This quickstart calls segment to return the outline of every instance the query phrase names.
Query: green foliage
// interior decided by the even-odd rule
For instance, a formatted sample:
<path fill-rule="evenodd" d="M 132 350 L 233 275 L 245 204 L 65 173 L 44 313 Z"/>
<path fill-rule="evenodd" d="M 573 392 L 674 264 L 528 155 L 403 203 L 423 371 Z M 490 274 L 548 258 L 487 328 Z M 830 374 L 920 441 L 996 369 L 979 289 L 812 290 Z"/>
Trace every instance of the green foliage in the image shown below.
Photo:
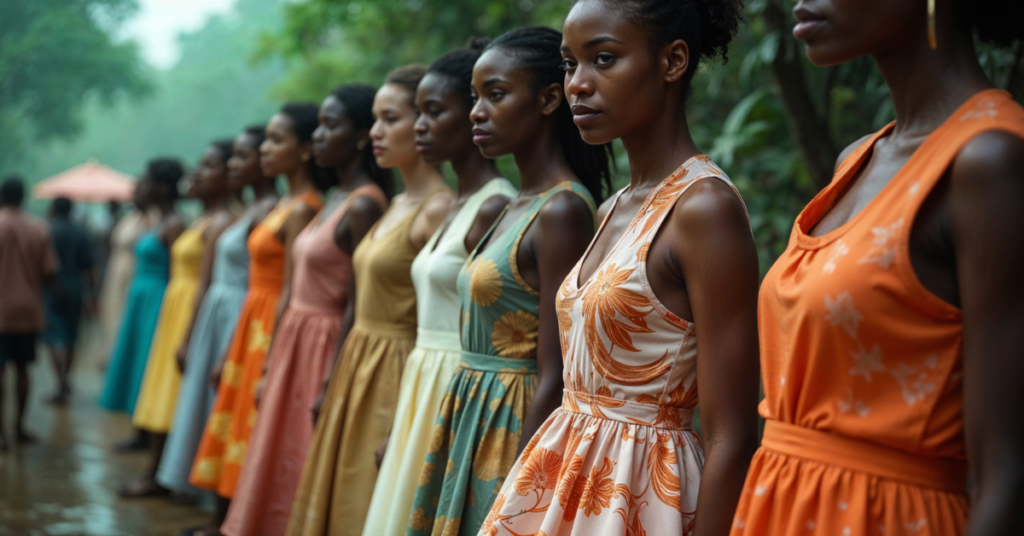
<path fill-rule="evenodd" d="M 136 9 L 134 0 L 34 0 L 0 2 L 0 170 L 16 163 L 30 142 L 69 138 L 79 133 L 82 126 L 81 110 L 89 98 L 107 104 L 122 96 L 140 96 L 149 90 L 135 44 L 115 42 L 110 35 L 112 30 Z"/>

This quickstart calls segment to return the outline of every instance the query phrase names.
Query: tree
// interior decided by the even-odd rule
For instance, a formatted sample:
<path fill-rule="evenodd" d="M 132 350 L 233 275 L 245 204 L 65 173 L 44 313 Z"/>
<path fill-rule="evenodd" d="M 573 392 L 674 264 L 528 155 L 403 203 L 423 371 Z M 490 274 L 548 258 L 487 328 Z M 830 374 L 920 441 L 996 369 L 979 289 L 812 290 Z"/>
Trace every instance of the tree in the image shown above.
<path fill-rule="evenodd" d="M 31 0 L 0 3 L 0 169 L 9 166 L 23 154 L 28 142 L 67 138 L 81 132 L 81 110 L 89 98 L 97 98 L 107 103 L 122 95 L 143 95 L 149 87 L 136 46 L 132 43 L 116 43 L 111 34 L 136 8 L 134 0 Z"/>

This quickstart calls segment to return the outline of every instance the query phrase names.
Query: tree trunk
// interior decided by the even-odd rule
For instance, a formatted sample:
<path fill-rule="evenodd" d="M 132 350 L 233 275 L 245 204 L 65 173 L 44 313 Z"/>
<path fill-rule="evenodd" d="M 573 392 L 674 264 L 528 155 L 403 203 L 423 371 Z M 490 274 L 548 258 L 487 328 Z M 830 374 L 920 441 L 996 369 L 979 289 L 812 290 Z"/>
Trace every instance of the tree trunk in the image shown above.
<path fill-rule="evenodd" d="M 833 176 L 835 163 L 839 154 L 827 125 L 827 109 L 820 114 L 804 73 L 798 45 L 788 29 L 782 0 L 770 0 L 764 8 L 764 18 L 768 27 L 779 35 L 777 51 L 771 67 L 782 97 L 790 130 L 794 136 L 806 163 L 815 188 L 820 189 L 829 184 Z"/>

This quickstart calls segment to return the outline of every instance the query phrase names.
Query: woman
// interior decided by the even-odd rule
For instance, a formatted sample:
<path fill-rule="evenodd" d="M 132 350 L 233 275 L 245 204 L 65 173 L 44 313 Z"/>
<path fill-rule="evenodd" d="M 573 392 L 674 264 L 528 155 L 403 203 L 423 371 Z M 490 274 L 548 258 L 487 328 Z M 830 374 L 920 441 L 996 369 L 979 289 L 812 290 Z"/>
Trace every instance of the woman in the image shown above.
<path fill-rule="evenodd" d="M 161 305 L 169 276 L 169 247 L 184 229 L 184 223 L 173 208 L 178 196 L 178 183 L 184 173 L 181 164 L 174 159 L 158 158 L 147 163 L 147 169 L 137 185 L 137 196 L 145 200 L 145 204 L 159 209 L 160 217 L 155 226 L 140 236 L 135 247 L 137 263 L 118 337 L 99 402 L 106 409 L 134 414 L 152 340 L 158 321 Z M 136 438 L 120 445 L 119 448 L 145 448 L 148 436 L 139 429 Z"/>
<path fill-rule="evenodd" d="M 219 498 L 215 517 L 203 533 L 217 535 L 234 493 L 256 415 L 254 394 L 279 313 L 278 300 L 291 273 L 291 246 L 298 233 L 312 218 L 321 205 L 317 184 L 322 184 L 322 170 L 313 162 L 311 136 L 316 127 L 317 107 L 311 103 L 288 103 L 270 119 L 266 128 L 266 138 L 260 146 L 260 164 L 263 174 L 268 177 L 286 176 L 289 192 L 262 221 L 252 229 L 247 241 L 249 257 L 249 289 L 238 320 L 235 334 L 220 372 L 218 392 L 193 464 L 190 483 L 199 488 L 215 491 Z"/>
<path fill-rule="evenodd" d="M 373 453 L 387 436 L 395 410 L 402 369 L 414 343 L 416 326 L 416 296 L 409 271 L 413 260 L 444 219 L 453 196 L 435 167 L 425 162 L 415 149 L 416 89 L 426 70 L 421 66 L 406 66 L 393 71 L 374 97 L 373 110 L 376 119 L 369 133 L 378 167 L 399 169 L 404 190 L 357 246 L 352 259 L 355 290 L 354 318 L 323 398 L 324 413 L 318 420 L 292 509 L 286 535 L 360 535 L 377 475 Z M 342 485 L 346 493 L 335 493 Z"/>
<path fill-rule="evenodd" d="M 368 133 L 373 123 L 372 106 L 375 90 L 366 85 L 347 85 L 335 89 L 320 106 L 319 125 L 313 133 L 313 152 L 317 165 L 335 170 L 336 186 L 321 212 L 295 239 L 292 251 L 294 267 L 290 298 L 264 366 L 264 373 L 257 391 L 258 415 L 235 496 L 221 532 L 227 535 L 259 535 L 278 536 L 283 534 L 314 427 L 308 414 L 338 354 L 338 338 L 343 338 L 344 314 L 351 311 L 352 279 L 352 252 L 386 208 L 392 175 L 376 166 Z"/>
<path fill-rule="evenodd" d="M 840 155 L 834 180 L 797 216 L 789 246 L 765 277 L 759 300 L 764 398 L 759 411 L 767 419 L 762 446 L 753 459 L 732 527 L 736 535 L 848 534 L 995 535 L 1019 533 L 1024 491 L 1024 412 L 1021 307 L 1024 302 L 1024 211 L 1024 110 L 987 78 L 976 57 L 974 38 L 1005 48 L 1024 39 L 1024 6 L 1019 2 L 936 2 L 930 14 L 925 2 L 821 0 L 798 7 L 794 35 L 805 42 L 808 58 L 816 65 L 835 65 L 870 55 L 888 82 L 896 112 L 896 122 L 850 146 Z M 968 473 L 974 490 L 968 499 Z"/>
<path fill-rule="evenodd" d="M 477 61 L 472 74 L 474 139 L 483 155 L 490 158 L 512 153 L 521 176 L 521 190 L 492 227 L 478 220 L 470 233 L 488 229 L 457 278 L 461 312 L 461 363 L 447 389 L 437 417 L 409 519 L 408 534 L 450 533 L 475 534 L 484 520 L 505 475 L 530 436 L 558 404 L 562 390 L 555 292 L 594 233 L 594 199 L 610 182 L 608 148 L 585 145 L 575 128 L 561 86 L 562 75 L 557 58 L 560 35 L 552 29 L 535 27 L 516 30 L 497 38 Z"/>
<path fill-rule="evenodd" d="M 214 367 L 226 351 L 234 333 L 246 294 L 249 260 L 246 244 L 250 229 L 271 211 L 278 198 L 274 186 L 274 177 L 265 176 L 259 166 L 259 147 L 265 138 L 265 126 L 248 128 L 234 140 L 226 174 L 228 196 L 224 205 L 218 202 L 217 218 L 210 227 L 218 225 L 224 209 L 230 210 L 231 202 L 243 188 L 251 187 L 254 200 L 238 220 L 214 237 L 207 228 L 203 258 L 205 274 L 196 300 L 200 304 L 194 315 L 189 334 L 184 338 L 177 355 L 181 377 L 181 386 L 170 431 L 156 477 L 157 484 L 176 492 L 195 492 L 188 479 L 205 424 L 212 408 L 217 383 L 211 380 Z M 221 170 L 215 164 L 207 173 L 216 175 Z"/>
<path fill-rule="evenodd" d="M 473 143 L 469 113 L 474 102 L 470 89 L 472 68 L 487 41 L 477 39 L 468 47 L 451 51 L 434 62 L 418 86 L 416 101 L 420 114 L 415 125 L 417 150 L 428 164 L 437 165 L 449 160 L 458 180 L 458 196 L 442 224 L 413 262 L 411 272 L 416 292 L 418 325 L 416 343 L 403 371 L 394 422 L 363 531 L 366 536 L 404 534 L 434 421 L 449 381 L 458 365 L 461 349 L 459 338 L 459 309 L 456 278 L 469 252 L 474 249 L 481 235 L 469 236 L 470 227 L 478 217 L 489 227 L 516 191 L 508 181 L 499 177 L 494 161 L 483 156 Z"/>
<path fill-rule="evenodd" d="M 133 199 L 134 209 L 117 221 L 110 233 L 110 251 L 102 281 L 99 300 L 99 321 L 102 334 L 101 353 L 105 355 L 110 352 L 114 344 L 122 318 L 127 295 L 134 272 L 136 259 L 134 249 L 139 236 L 159 219 L 156 209 L 142 196 L 137 183 Z"/>
<path fill-rule="evenodd" d="M 481 531 L 490 535 L 541 531 L 547 534 L 727 534 L 746 468 L 756 444 L 757 351 L 756 330 L 757 254 L 742 201 L 724 172 L 695 146 L 685 117 L 686 96 L 700 62 L 724 54 L 739 25 L 739 3 L 734 0 L 633 0 L 624 4 L 607 0 L 584 0 L 575 4 L 566 20 L 562 48 L 566 93 L 583 140 L 596 144 L 621 139 L 630 162 L 630 184 L 602 207 L 603 223 L 590 247 L 563 283 L 557 298 L 566 390 L 561 407 L 547 419 L 509 474 Z M 691 429 L 700 384 L 704 441 Z"/>
<path fill-rule="evenodd" d="M 212 144 L 204 154 L 198 168 L 192 173 L 191 196 L 204 202 L 204 210 L 198 219 L 173 242 L 170 253 L 172 267 L 139 398 L 132 422 L 134 426 L 150 434 L 150 467 L 147 475 L 123 488 L 120 493 L 122 497 L 141 497 L 165 494 L 169 491 L 156 483 L 156 475 L 174 413 L 181 377 L 175 357 L 175 349 L 187 335 L 197 296 L 205 286 L 203 282 L 209 280 L 209 271 L 212 261 L 204 262 L 205 245 L 210 244 L 231 220 L 226 210 L 228 194 L 226 176 L 226 163 L 231 154 L 231 141 L 222 140 Z"/>

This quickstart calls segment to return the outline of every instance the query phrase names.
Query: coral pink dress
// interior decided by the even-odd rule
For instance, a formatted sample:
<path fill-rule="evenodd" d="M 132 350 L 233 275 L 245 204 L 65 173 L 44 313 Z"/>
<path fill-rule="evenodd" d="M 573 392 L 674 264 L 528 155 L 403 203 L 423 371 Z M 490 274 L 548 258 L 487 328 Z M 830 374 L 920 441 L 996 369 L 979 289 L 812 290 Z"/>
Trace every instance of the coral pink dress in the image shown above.
<path fill-rule="evenodd" d="M 894 128 L 887 126 L 850 155 L 838 168 L 833 182 L 808 204 L 795 223 L 789 246 L 764 278 L 759 299 L 762 374 L 765 396 L 759 411 L 767 420 L 762 446 L 753 459 L 733 523 L 733 536 L 951 536 L 964 534 L 969 510 L 963 411 L 963 322 L 960 310 L 935 296 L 919 282 L 911 262 L 909 239 L 915 215 L 959 152 L 972 138 L 987 130 L 1006 130 L 1024 139 L 1024 111 L 1006 92 L 988 89 L 969 99 L 922 143 L 905 165 L 863 210 L 841 227 L 816 238 L 808 233 L 834 205 L 868 159 L 875 142 Z"/>
<path fill-rule="evenodd" d="M 284 533 L 313 432 L 311 408 L 336 357 L 336 346 L 349 296 L 347 292 L 352 273 L 352 258 L 336 246 L 334 232 L 354 200 L 362 194 L 371 198 L 386 210 L 387 198 L 377 185 L 367 185 L 353 191 L 333 213 L 313 220 L 292 242 L 292 256 L 294 268 L 291 298 L 267 358 L 271 360 L 263 395 L 234 498 L 221 532 L 229 536 L 280 535 Z"/>
<path fill-rule="evenodd" d="M 646 277 L 646 254 L 662 223 L 677 199 L 700 179 L 712 178 L 730 183 L 724 172 L 702 155 L 691 158 L 654 189 L 615 246 L 590 278 L 578 285 L 579 270 L 590 249 L 569 274 L 556 300 L 563 356 L 565 392 L 562 405 L 543 424 L 513 467 L 480 531 L 480 536 L 645 534 L 668 535 L 687 534 L 693 523 L 704 459 L 700 438 L 691 428 L 694 409 L 697 405 L 697 339 L 694 325 L 668 311 L 655 295 Z"/>

